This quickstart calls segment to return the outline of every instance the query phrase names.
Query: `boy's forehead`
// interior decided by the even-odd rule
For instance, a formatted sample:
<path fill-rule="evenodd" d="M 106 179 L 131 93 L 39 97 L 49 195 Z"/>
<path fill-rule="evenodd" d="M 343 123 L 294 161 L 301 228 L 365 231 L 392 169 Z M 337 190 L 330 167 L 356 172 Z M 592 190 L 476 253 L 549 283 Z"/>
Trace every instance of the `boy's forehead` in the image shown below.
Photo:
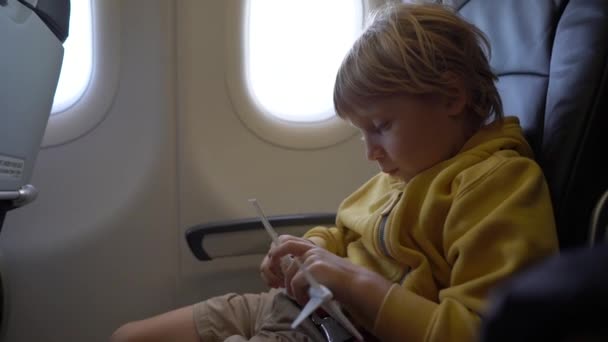
<path fill-rule="evenodd" d="M 367 116 L 363 116 L 359 114 L 349 114 L 346 119 L 349 124 L 357 128 L 364 128 L 373 125 L 372 118 Z"/>
<path fill-rule="evenodd" d="M 383 111 L 383 106 L 377 101 L 369 102 L 365 104 L 359 106 L 348 113 L 347 116 L 350 121 L 354 120 L 357 121 L 365 121 L 370 120 L 380 115 Z"/>
<path fill-rule="evenodd" d="M 390 112 L 394 109 L 395 105 L 395 98 L 385 98 L 383 99 L 379 99 L 374 101 L 370 101 L 364 104 L 360 105 L 356 108 L 347 113 L 346 117 L 352 124 L 357 125 L 358 123 L 363 124 L 367 122 L 370 122 L 375 119 L 382 119 Z M 402 104 L 400 104 L 399 108 L 403 108 Z"/>

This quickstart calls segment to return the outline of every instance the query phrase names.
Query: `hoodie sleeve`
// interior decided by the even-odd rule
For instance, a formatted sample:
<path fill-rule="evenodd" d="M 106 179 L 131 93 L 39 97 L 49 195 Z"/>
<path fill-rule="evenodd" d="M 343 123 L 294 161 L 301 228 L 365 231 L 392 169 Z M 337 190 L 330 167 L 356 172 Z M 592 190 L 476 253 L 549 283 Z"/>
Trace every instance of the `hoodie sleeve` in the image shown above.
<path fill-rule="evenodd" d="M 349 239 L 345 238 L 349 233 L 344 229 L 340 229 L 336 227 L 329 227 L 317 226 L 306 232 L 303 237 L 311 240 L 321 247 L 326 249 L 332 253 L 342 257 L 346 256 L 346 247 Z"/>
<path fill-rule="evenodd" d="M 542 173 L 537 164 L 528 158 L 518 157 L 499 160 L 491 170 L 480 175 L 470 175 L 454 179 L 458 185 L 451 208 L 447 214 L 443 230 L 442 249 L 446 263 L 452 268 L 446 284 L 440 284 L 437 302 L 424 298 L 401 286 L 395 284 L 387 293 L 375 321 L 373 331 L 382 341 L 471 341 L 475 339 L 479 329 L 481 316 L 485 308 L 489 292 L 498 284 L 520 269 L 557 251 L 557 237 L 548 189 Z"/>

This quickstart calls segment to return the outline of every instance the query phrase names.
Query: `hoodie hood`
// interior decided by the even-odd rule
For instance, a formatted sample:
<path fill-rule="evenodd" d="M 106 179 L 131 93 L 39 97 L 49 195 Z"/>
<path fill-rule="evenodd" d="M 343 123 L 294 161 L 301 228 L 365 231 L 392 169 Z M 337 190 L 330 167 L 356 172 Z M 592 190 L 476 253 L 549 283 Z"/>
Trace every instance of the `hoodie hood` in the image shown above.
<path fill-rule="evenodd" d="M 485 126 L 472 136 L 464 145 L 460 152 L 484 152 L 492 154 L 500 150 L 512 150 L 516 151 L 522 156 L 532 158 L 534 157 L 533 151 L 525 138 L 518 117 L 510 116 Z"/>

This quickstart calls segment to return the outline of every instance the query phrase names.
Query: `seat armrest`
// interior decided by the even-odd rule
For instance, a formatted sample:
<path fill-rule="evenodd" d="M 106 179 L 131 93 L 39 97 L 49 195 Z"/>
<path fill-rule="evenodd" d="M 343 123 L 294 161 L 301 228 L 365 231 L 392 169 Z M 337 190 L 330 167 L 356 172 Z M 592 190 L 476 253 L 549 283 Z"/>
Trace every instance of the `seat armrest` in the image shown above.
<path fill-rule="evenodd" d="M 203 244 L 205 237 L 215 234 L 222 234 L 241 231 L 262 230 L 264 229 L 260 218 L 246 218 L 248 219 L 235 220 L 200 224 L 187 229 L 185 236 L 189 247 L 194 256 L 201 261 L 208 261 L 213 259 L 205 250 Z M 280 215 L 267 217 L 270 223 L 280 235 L 281 228 L 293 226 L 302 226 L 307 225 L 311 226 L 320 225 L 335 224 L 336 213 L 312 213 L 310 214 Z"/>

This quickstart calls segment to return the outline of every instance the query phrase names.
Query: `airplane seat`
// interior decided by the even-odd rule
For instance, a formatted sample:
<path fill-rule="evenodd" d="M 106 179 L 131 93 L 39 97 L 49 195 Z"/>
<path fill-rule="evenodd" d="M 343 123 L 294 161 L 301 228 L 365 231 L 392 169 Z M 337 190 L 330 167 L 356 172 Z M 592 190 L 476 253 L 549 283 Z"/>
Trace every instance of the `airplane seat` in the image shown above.
<path fill-rule="evenodd" d="M 32 172 L 51 110 L 63 59 L 63 45 L 68 35 L 70 7 L 70 0 L 0 0 L 0 44 L 1 48 L 0 79 L 0 231 L 7 211 L 20 207 L 34 200 L 37 194 L 36 188 L 30 183 Z"/>
<path fill-rule="evenodd" d="M 30 182 L 33 168 L 50 114 L 62 64 L 64 50 L 63 45 L 68 35 L 70 7 L 70 0 L 0 0 L 0 69 L 0 233 L 7 212 L 31 202 L 36 198 L 37 190 Z M 8 307 L 4 299 L 6 281 L 0 269 L 0 331 L 4 331 Z"/>
<path fill-rule="evenodd" d="M 547 179 L 551 193 L 562 252 L 533 265 L 512 277 L 493 291 L 487 312 L 483 317 L 479 341 L 605 341 L 608 337 L 608 330 L 602 317 L 596 313 L 608 308 L 608 276 L 604 271 L 608 256 L 608 244 L 606 239 L 608 231 L 608 168 L 602 158 L 607 155 L 602 151 L 608 144 L 607 60 L 608 54 L 608 0 L 542 0 L 538 1 L 460 0 L 457 8 L 462 15 L 479 27 L 488 35 L 492 46 L 492 64 L 499 76 L 498 84 L 506 113 L 518 116 Z"/>
<path fill-rule="evenodd" d="M 607 85 L 608 35 L 608 0 L 540 0 L 536 1 L 518 0 L 513 1 L 493 0 L 451 0 L 451 4 L 456 7 L 459 13 L 482 30 L 489 38 L 492 50 L 491 63 L 499 78 L 497 85 L 501 94 L 505 114 L 518 116 L 527 137 L 546 176 L 552 197 L 561 249 L 579 246 L 586 243 L 592 209 L 608 186 L 608 165 L 604 160 L 603 148 L 608 145 L 608 96 Z"/>

